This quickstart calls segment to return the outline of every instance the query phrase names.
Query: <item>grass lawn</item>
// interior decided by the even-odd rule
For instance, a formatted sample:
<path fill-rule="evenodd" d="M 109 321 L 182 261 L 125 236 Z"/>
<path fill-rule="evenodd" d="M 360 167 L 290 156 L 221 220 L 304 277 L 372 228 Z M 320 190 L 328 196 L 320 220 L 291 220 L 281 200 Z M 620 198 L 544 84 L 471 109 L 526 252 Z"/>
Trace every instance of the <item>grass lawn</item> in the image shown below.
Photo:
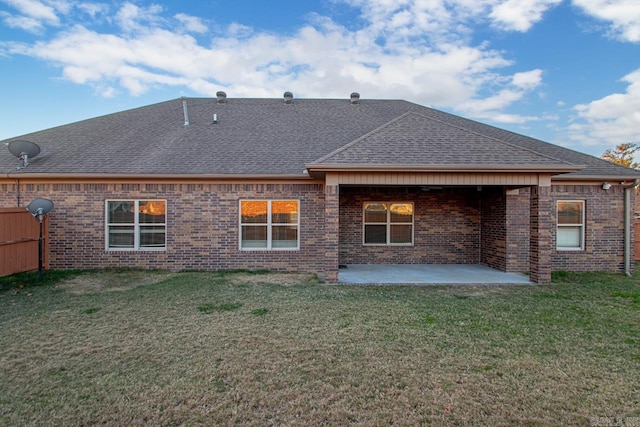
<path fill-rule="evenodd" d="M 556 274 L 550 286 L 384 287 L 327 286 L 301 275 L 229 273 L 113 271 L 109 272 L 48 272 L 41 283 L 33 273 L 0 279 L 0 425 L 307 425 L 533 425 L 640 425 L 640 278 L 609 274 Z"/>

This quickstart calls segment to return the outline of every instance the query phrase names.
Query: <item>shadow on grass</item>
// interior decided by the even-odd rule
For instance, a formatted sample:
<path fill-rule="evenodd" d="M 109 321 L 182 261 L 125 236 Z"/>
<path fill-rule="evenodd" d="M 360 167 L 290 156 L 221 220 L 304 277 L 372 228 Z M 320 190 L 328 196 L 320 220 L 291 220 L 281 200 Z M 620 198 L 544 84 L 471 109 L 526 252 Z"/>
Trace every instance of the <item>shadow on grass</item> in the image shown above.
<path fill-rule="evenodd" d="M 4 277 L 0 277 L 0 292 L 22 289 L 26 289 L 41 286 L 51 286 L 56 284 L 63 280 L 78 276 L 87 272 L 86 270 L 47 270 L 43 272 L 42 277 L 40 277 L 37 271 L 20 273 Z"/>
<path fill-rule="evenodd" d="M 125 267 L 115 267 L 117 268 L 95 269 L 87 269 L 83 270 L 79 269 L 65 270 L 45 270 L 41 276 L 35 271 L 14 274 L 10 276 L 0 277 L 0 292 L 33 288 L 38 287 L 54 286 L 64 281 L 84 275 L 108 275 L 122 273 L 147 273 L 158 272 L 162 270 Z"/>

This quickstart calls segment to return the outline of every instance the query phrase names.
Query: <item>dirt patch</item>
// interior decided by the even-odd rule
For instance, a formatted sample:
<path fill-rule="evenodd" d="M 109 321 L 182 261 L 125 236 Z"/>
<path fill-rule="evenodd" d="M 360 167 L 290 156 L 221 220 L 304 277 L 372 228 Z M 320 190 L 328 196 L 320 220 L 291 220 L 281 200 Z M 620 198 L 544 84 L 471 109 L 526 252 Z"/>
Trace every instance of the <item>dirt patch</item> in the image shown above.
<path fill-rule="evenodd" d="M 93 272 L 74 277 L 61 282 L 54 288 L 62 289 L 71 294 L 77 295 L 98 294 L 108 292 L 124 291 L 141 286 L 149 285 L 161 282 L 171 278 L 177 273 L 150 271 L 127 271 L 125 272 Z"/>
<path fill-rule="evenodd" d="M 228 277 L 229 282 L 233 284 L 241 284 L 245 283 L 254 284 L 268 284 L 286 286 L 292 286 L 307 283 L 317 282 L 316 276 L 312 274 L 292 273 L 278 273 L 258 274 L 238 273 Z"/>

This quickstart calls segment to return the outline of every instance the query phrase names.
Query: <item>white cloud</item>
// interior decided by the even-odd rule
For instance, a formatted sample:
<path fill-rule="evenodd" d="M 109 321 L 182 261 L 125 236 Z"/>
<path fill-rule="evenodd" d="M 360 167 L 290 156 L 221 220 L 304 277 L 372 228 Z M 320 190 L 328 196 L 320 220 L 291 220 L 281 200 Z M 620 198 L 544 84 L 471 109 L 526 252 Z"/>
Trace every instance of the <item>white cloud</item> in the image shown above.
<path fill-rule="evenodd" d="M 112 98 L 116 96 L 117 90 L 114 88 L 110 86 L 106 86 L 108 87 L 101 88 L 100 93 L 101 96 L 105 98 Z"/>
<path fill-rule="evenodd" d="M 108 12 L 110 8 L 108 4 L 102 3 L 78 3 L 74 6 L 92 18 L 96 18 L 99 15 L 104 14 Z"/>
<path fill-rule="evenodd" d="M 495 122 L 502 123 L 524 123 L 528 121 L 539 120 L 535 117 L 519 115 L 507 114 L 501 112 L 516 102 L 521 100 L 527 93 L 537 88 L 542 82 L 542 70 L 536 69 L 530 71 L 517 73 L 513 75 L 510 82 L 507 87 L 499 91 L 494 95 L 478 99 L 471 99 L 458 105 L 457 109 L 467 114 L 477 118 L 489 119 Z"/>
<path fill-rule="evenodd" d="M 126 2 L 116 14 L 116 20 L 118 24 L 124 31 L 129 32 L 146 29 L 146 25 L 155 24 L 162 20 L 159 14 L 162 12 L 162 7 L 158 5 L 151 5 L 148 7 L 140 7 L 132 3 Z"/>
<path fill-rule="evenodd" d="M 543 13 L 562 2 L 562 0 L 509 0 L 501 2 L 496 2 L 492 9 L 490 16 L 494 21 L 494 24 L 499 27 L 522 32 L 528 31 L 533 25 L 541 20 Z"/>
<path fill-rule="evenodd" d="M 0 0 L 7 4 L 15 10 L 14 12 L 4 11 L 0 11 L 0 17 L 7 27 L 21 29 L 35 34 L 42 33 L 46 26 L 59 26 L 60 22 L 59 13 L 65 14 L 69 12 L 71 6 L 68 1 L 62 0 L 47 0 L 43 1 L 31 0 Z"/>
<path fill-rule="evenodd" d="M 613 35 L 624 41 L 633 42 L 640 42 L 640 1 L 636 0 L 573 0 L 573 4 L 579 7 L 588 14 L 598 19 L 610 22 L 610 29 Z"/>
<path fill-rule="evenodd" d="M 59 23 L 59 19 L 56 13 L 56 9 L 52 6 L 40 1 L 32 0 L 3 0 L 3 1 L 17 10 L 20 14 L 20 15 L 34 20 L 41 21 L 46 24 L 51 25 L 56 25 Z M 62 2 L 57 6 L 66 8 L 66 2 Z"/>
<path fill-rule="evenodd" d="M 183 13 L 177 13 L 174 17 L 184 25 L 185 29 L 191 32 L 198 33 L 205 33 L 208 31 L 208 27 L 203 23 L 202 19 L 192 16 L 187 15 Z"/>
<path fill-rule="evenodd" d="M 109 9 L 109 5 L 104 3 L 71 2 L 66 0 L 0 0 L 15 9 L 13 13 L 6 11 L 0 11 L 0 17 L 6 25 L 12 28 L 18 28 L 33 33 L 42 33 L 47 26 L 59 27 L 63 25 L 61 20 L 71 14 L 74 8 L 84 13 L 93 18 L 100 14 L 106 13 Z"/>
<path fill-rule="evenodd" d="M 16 28 L 24 30 L 33 33 L 38 33 L 42 31 L 44 27 L 40 21 L 36 19 L 24 16 L 15 16 L 5 12 L 0 12 L 0 16 L 6 25 L 11 28 Z"/>
<path fill-rule="evenodd" d="M 537 69 L 526 72 L 514 73 L 512 80 L 513 85 L 524 90 L 531 89 L 538 87 L 542 82 L 542 75 L 543 71 L 540 69 Z"/>
<path fill-rule="evenodd" d="M 369 37 L 378 37 L 381 33 L 385 35 L 384 42 L 385 46 L 397 47 L 409 40 L 421 40 L 430 44 L 457 41 L 468 36 L 470 32 L 467 26 L 467 19 L 470 15 L 468 2 L 457 0 L 394 0 L 343 0 L 342 2 L 360 9 L 363 17 L 368 23 L 364 31 Z M 482 5 L 487 2 L 480 1 L 475 3 Z"/>
<path fill-rule="evenodd" d="M 582 104 L 575 107 L 578 117 L 576 121 L 569 129 L 569 138 L 575 142 L 590 145 L 600 145 L 604 147 L 611 147 L 621 143 L 640 141 L 640 69 L 639 69 L 623 77 L 622 81 L 629 83 L 626 92 L 613 94 L 587 104 Z"/>
<path fill-rule="evenodd" d="M 348 0 L 352 4 L 362 7 L 362 26 L 354 30 L 342 26 L 325 16 L 311 15 L 307 25 L 288 35 L 259 32 L 240 23 L 232 23 L 205 46 L 189 34 L 206 34 L 207 28 L 199 18 L 180 13 L 172 16 L 184 25 L 188 34 L 174 31 L 162 8 L 154 5 L 144 7 L 130 2 L 125 3 L 112 15 L 118 30 L 110 34 L 99 32 L 89 25 L 73 25 L 53 38 L 30 45 L 0 43 L 0 48 L 9 53 L 19 53 L 41 59 L 61 68 L 65 78 L 78 84 L 88 84 L 105 97 L 116 96 L 121 90 L 137 95 L 161 86 L 186 87 L 199 94 L 213 96 L 217 90 L 224 89 L 232 96 L 280 96 L 284 90 L 292 90 L 297 96 L 330 97 L 346 97 L 353 91 L 360 91 L 364 97 L 407 99 L 424 104 L 453 109 L 481 118 L 519 124 L 533 118 L 508 114 L 503 111 L 538 88 L 542 80 L 542 70 L 505 73 L 502 69 L 514 64 L 486 43 L 472 44 L 469 37 L 472 20 L 486 20 L 491 7 L 504 3 L 498 0 L 370 0 Z M 108 8 L 103 3 L 92 9 L 81 5 L 83 12 L 92 15 L 102 15 Z M 550 4 L 550 0 L 525 3 L 529 9 L 534 4 Z"/>
<path fill-rule="evenodd" d="M 285 37 L 262 33 L 254 33 L 244 26 L 231 24 L 231 34 L 241 34 L 241 40 L 232 36 L 215 38 L 211 47 L 200 46 L 195 39 L 153 26 L 141 27 L 140 20 L 158 23 L 157 10 L 145 10 L 128 3 L 117 14 L 120 25 L 127 31 L 146 29 L 134 34 L 113 35 L 103 34 L 78 26 L 48 42 L 40 42 L 22 52 L 62 66 L 64 77 L 79 84 L 92 83 L 97 85 L 107 81 L 117 82 L 132 94 L 139 94 L 159 84 L 188 86 L 201 91 L 204 87 L 211 94 L 220 86 L 241 88 L 243 95 L 256 96 L 260 93 L 295 89 L 300 95 L 343 96 L 357 89 L 381 97 L 408 98 L 450 106 L 473 95 L 489 71 L 509 64 L 498 53 L 481 47 L 442 45 L 436 50 L 419 45 L 401 49 L 383 49 L 361 33 L 371 31 L 369 27 L 354 33 L 328 20 L 318 20 L 319 25 L 302 27 L 295 35 Z"/>
<path fill-rule="evenodd" d="M 472 24 L 486 21 L 503 30 L 525 32 L 542 19 L 544 13 L 564 0 L 400 0 L 396 1 L 384 0 L 343 0 L 343 2 L 362 9 L 365 17 L 372 23 L 377 23 L 378 29 L 384 29 L 389 31 L 391 39 L 396 38 L 403 39 L 421 34 L 428 33 L 431 38 L 443 40 L 451 40 L 451 35 L 457 38 L 463 35 L 470 35 Z"/>
<path fill-rule="evenodd" d="M 68 14 L 71 10 L 73 6 L 73 2 L 69 0 L 43 0 L 44 3 L 51 6 L 52 7 L 58 12 L 62 14 Z"/>

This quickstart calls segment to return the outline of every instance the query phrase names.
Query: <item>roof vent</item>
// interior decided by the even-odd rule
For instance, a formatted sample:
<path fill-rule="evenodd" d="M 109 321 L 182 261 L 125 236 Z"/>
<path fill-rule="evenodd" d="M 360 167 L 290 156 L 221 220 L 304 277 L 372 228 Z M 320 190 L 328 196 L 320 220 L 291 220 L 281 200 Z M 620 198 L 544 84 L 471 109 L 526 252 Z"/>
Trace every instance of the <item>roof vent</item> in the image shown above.
<path fill-rule="evenodd" d="M 351 104 L 357 104 L 359 103 L 360 95 L 358 92 L 352 92 L 350 96 Z"/>
<path fill-rule="evenodd" d="M 288 91 L 283 93 L 285 94 L 283 95 L 285 104 L 291 104 L 293 101 L 293 93 Z"/>
<path fill-rule="evenodd" d="M 225 103 L 227 95 L 226 92 L 222 91 L 218 91 L 216 94 L 217 99 L 217 103 L 220 104 Z"/>
<path fill-rule="evenodd" d="M 189 121 L 188 109 L 187 104 L 187 99 L 186 97 L 182 97 L 183 110 L 184 116 L 184 126 L 189 126 L 190 122 Z"/>

